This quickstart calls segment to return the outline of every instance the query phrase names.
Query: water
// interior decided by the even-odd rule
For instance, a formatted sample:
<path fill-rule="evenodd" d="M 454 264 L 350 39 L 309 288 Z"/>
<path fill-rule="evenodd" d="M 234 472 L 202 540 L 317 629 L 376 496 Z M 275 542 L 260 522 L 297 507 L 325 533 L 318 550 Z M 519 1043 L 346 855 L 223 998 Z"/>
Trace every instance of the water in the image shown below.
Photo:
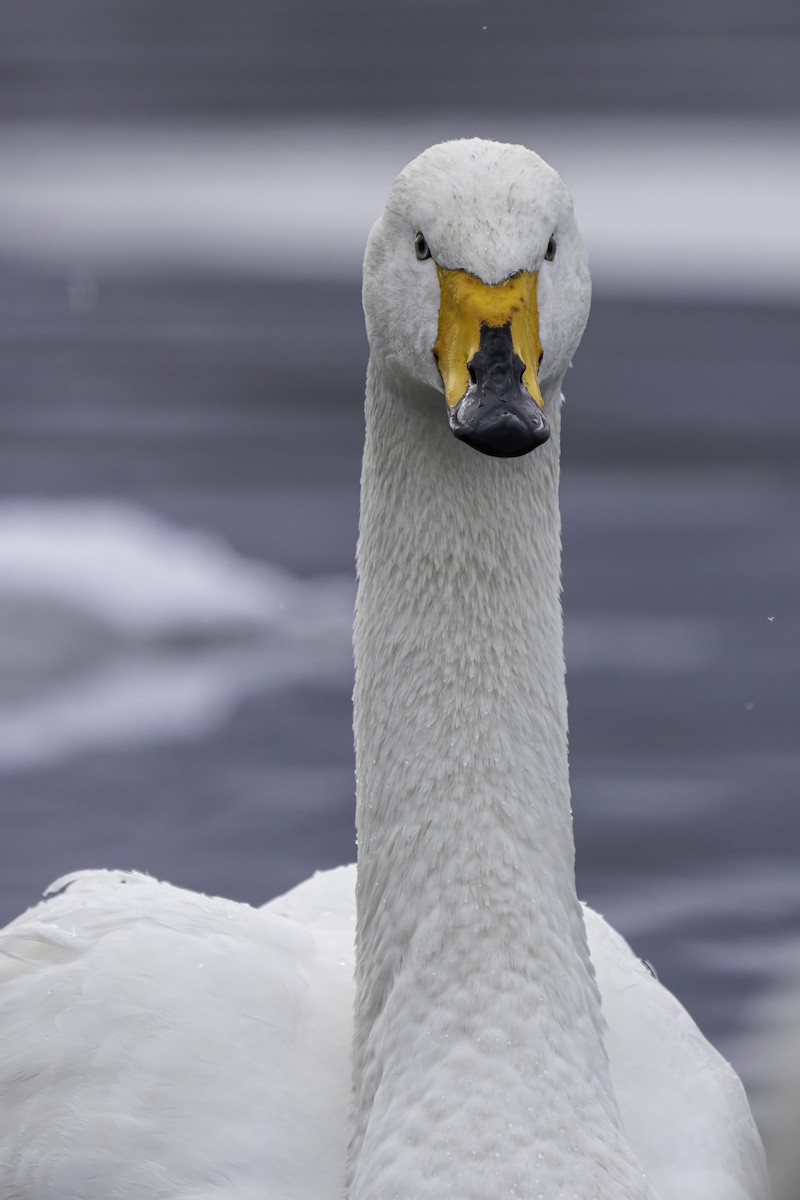
<path fill-rule="evenodd" d="M 799 111 L 796 62 L 797 8 L 780 0 L 765 0 L 758 6 L 708 0 L 702 6 L 679 0 L 667 9 L 611 2 L 600 11 L 590 0 L 580 0 L 567 7 L 463 0 L 432 5 L 421 0 L 376 9 L 365 0 L 343 0 L 333 9 L 314 0 L 280 0 L 269 6 L 233 0 L 223 6 L 204 0 L 175 0 L 168 10 L 157 0 L 120 0 L 111 7 L 103 0 L 41 0 L 37 5 L 10 5 L 4 13 L 0 60 L 5 79 L 4 110 L 9 120 L 63 114 L 69 119 L 166 117 L 247 120 L 251 116 L 369 111 L 384 119 L 442 111 L 471 114 L 502 111 L 692 113 L 697 111 L 776 114 Z"/>

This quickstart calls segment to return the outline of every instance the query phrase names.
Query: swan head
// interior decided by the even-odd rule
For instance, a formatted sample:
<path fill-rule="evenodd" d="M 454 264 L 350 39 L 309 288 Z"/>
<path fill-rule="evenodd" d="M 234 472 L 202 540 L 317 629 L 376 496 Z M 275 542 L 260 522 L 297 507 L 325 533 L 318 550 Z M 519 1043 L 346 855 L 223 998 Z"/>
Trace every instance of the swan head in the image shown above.
<path fill-rule="evenodd" d="M 440 403 L 455 436 L 483 453 L 505 458 L 526 454 L 549 437 L 548 404 L 558 403 L 561 382 L 585 327 L 591 298 L 588 267 L 569 192 L 557 173 L 530 149 L 470 138 L 434 145 L 411 162 L 394 181 L 384 212 L 371 232 L 365 259 L 363 299 L 371 353 L 384 369 L 402 376 L 407 392 L 428 393 L 427 403 Z"/>

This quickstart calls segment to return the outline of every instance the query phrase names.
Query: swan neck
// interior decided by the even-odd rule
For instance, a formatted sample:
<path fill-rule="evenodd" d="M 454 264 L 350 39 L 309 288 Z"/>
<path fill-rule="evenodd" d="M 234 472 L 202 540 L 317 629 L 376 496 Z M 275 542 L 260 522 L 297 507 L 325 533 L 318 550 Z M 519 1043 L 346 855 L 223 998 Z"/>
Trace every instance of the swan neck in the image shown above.
<path fill-rule="evenodd" d="M 619 1140 L 619 1119 L 608 1078 L 599 1006 L 576 893 L 567 760 L 567 719 L 560 598 L 559 389 L 545 396 L 552 440 L 521 460 L 488 459 L 458 442 L 449 431 L 441 395 L 406 385 L 371 363 L 368 377 L 355 635 L 358 866 L 354 1129 L 351 1158 L 350 1200 L 402 1193 L 399 1152 L 424 1159 L 431 1179 L 450 1178 L 448 1159 L 477 1141 L 486 1149 L 482 1162 L 501 1162 L 508 1196 L 535 1168 L 533 1146 L 558 1144 L 558 1122 Z"/>

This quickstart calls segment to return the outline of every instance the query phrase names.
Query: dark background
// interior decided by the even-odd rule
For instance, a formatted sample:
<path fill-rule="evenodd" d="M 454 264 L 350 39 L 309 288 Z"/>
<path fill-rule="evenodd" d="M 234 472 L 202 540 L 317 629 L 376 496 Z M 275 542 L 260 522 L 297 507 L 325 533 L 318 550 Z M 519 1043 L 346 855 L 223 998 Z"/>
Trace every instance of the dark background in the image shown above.
<path fill-rule="evenodd" d="M 796 71 L 800 18 L 794 1 L 682 0 L 667 6 L 617 0 L 601 5 L 584 0 L 553 4 L 495 0 L 489 5 L 470 0 L 412 0 L 379 6 L 364 0 L 325 4 L 299 0 L 115 0 L 40 0 L 32 5 L 3 4 L 0 104 L 6 119 L 230 120 L 355 113 L 395 121 L 447 110 L 462 113 L 546 111 L 573 114 L 798 115 Z"/>

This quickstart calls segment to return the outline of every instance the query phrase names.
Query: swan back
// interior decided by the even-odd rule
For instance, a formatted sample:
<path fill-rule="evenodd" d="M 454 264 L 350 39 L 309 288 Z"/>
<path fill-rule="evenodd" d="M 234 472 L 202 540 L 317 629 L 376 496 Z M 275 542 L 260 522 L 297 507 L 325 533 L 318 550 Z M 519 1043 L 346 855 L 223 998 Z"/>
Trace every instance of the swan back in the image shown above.
<path fill-rule="evenodd" d="M 265 911 L 179 889 L 138 874 L 96 870 L 57 881 L 45 902 L 21 916 L 0 934 L 0 1031 L 2 1035 L 2 1124 L 0 1128 L 0 1183 L 3 1196 L 58 1200 L 220 1200 L 224 1197 L 261 1200 L 265 1195 L 310 1200 L 334 1195 L 343 1185 L 349 1091 L 349 1035 L 352 998 L 352 901 L 331 915 L 340 889 L 333 874 L 327 902 L 291 902 Z"/>

